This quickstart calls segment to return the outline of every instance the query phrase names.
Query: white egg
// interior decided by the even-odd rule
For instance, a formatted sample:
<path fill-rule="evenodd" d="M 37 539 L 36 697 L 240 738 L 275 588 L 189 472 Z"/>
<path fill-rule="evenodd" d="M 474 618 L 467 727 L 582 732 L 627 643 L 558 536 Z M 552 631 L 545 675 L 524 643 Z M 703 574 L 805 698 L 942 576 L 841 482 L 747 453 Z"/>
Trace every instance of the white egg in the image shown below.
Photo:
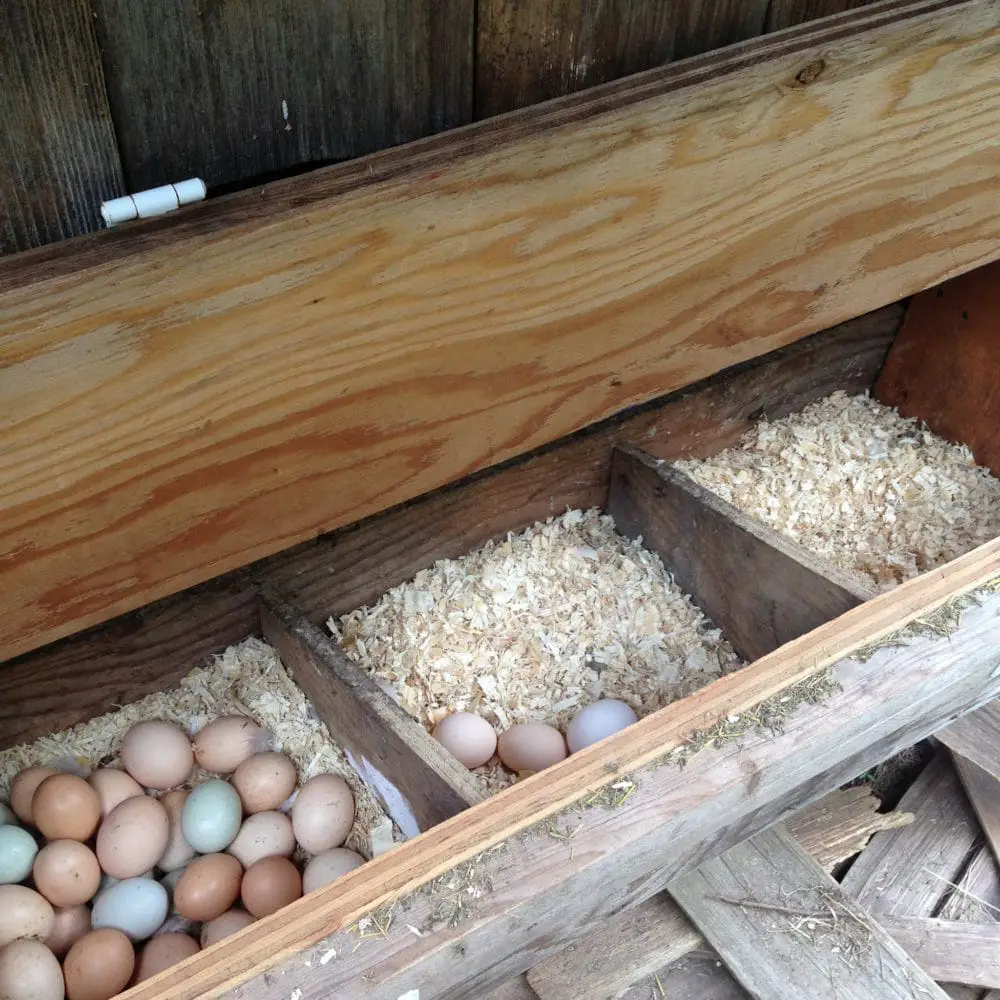
<path fill-rule="evenodd" d="M 566 735 L 567 743 L 570 753 L 575 753 L 585 747 L 598 742 L 614 733 L 624 729 L 637 721 L 636 713 L 626 703 L 612 699 L 602 699 L 587 706 L 578 713 L 567 728 Z"/>
<path fill-rule="evenodd" d="M 164 922 L 168 914 L 169 904 L 167 891 L 162 885 L 150 878 L 137 877 L 122 880 L 96 897 L 92 913 L 92 925 L 94 929 L 113 928 L 122 931 L 133 941 L 140 941 L 150 937 Z"/>

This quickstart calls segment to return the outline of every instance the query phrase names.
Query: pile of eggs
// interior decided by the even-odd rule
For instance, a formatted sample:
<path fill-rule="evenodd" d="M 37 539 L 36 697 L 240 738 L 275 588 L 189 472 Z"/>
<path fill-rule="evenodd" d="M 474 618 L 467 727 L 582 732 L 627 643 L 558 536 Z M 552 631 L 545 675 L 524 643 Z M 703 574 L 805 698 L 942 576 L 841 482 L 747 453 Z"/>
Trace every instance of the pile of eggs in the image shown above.
<path fill-rule="evenodd" d="M 439 722 L 433 732 L 434 738 L 466 767 L 473 769 L 488 763 L 496 756 L 505 767 L 521 776 L 536 773 L 564 759 L 568 756 L 621 730 L 637 721 L 636 713 L 624 702 L 613 699 L 601 699 L 583 708 L 567 726 L 565 736 L 553 726 L 538 722 L 518 723 L 503 731 L 498 737 L 492 725 L 478 714 L 457 711 Z"/>
<path fill-rule="evenodd" d="M 107 1000 L 365 863 L 363 857 L 343 847 L 356 818 L 352 790 L 338 774 L 319 774 L 299 785 L 294 763 L 284 754 L 270 750 L 267 733 L 245 716 L 230 715 L 210 721 L 192 740 L 178 726 L 162 721 L 143 721 L 127 730 L 121 748 L 121 768 L 100 768 L 86 776 L 35 766 L 21 771 L 12 781 L 9 807 L 0 803 L 0 997 L 9 1000 Z M 210 776 L 192 785 L 195 763 Z M 309 857 L 300 871 L 294 857 Z"/>

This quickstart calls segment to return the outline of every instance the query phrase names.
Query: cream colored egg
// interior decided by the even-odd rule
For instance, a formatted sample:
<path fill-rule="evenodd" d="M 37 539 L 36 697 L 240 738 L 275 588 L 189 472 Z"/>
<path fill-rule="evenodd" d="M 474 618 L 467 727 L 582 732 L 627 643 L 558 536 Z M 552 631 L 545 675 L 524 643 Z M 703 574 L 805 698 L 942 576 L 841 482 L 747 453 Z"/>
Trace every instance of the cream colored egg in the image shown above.
<path fill-rule="evenodd" d="M 255 922 L 255 917 L 243 910 L 233 908 L 215 919 L 202 924 L 200 945 L 204 949 L 236 933 Z"/>
<path fill-rule="evenodd" d="M 249 814 L 278 809 L 290 796 L 297 783 L 296 767 L 286 755 L 278 752 L 256 753 L 240 763 L 233 773 L 232 783 L 241 797 L 244 809 Z"/>
<path fill-rule="evenodd" d="M 18 819 L 23 823 L 32 824 L 31 802 L 38 785 L 46 778 L 57 773 L 54 769 L 43 767 L 29 767 L 19 772 L 12 781 L 10 792 L 10 805 Z"/>
<path fill-rule="evenodd" d="M 0 885 L 0 947 L 18 938 L 25 937 L 44 941 L 52 932 L 55 921 L 55 914 L 52 906 L 39 892 L 22 885 L 10 885 Z"/>
<path fill-rule="evenodd" d="M 190 792 L 184 789 L 175 789 L 166 793 L 158 800 L 166 812 L 169 822 L 168 842 L 156 866 L 168 873 L 181 868 L 193 858 L 196 852 L 185 839 L 182 827 L 182 818 L 183 808 Z"/>
<path fill-rule="evenodd" d="M 144 789 L 125 771 L 113 768 L 98 769 L 91 773 L 87 780 L 98 796 L 100 804 L 102 818 L 107 816 L 117 805 L 128 798 L 144 794 Z"/>
<path fill-rule="evenodd" d="M 63 957 L 75 941 L 91 930 L 91 915 L 89 907 L 84 904 L 76 906 L 56 909 L 53 928 L 51 932 L 45 939 L 45 943 L 59 958 Z"/>
<path fill-rule="evenodd" d="M 19 938 L 0 949 L 0 996 L 5 1000 L 63 1000 L 65 996 L 63 974 L 58 960 L 51 950 L 39 941 Z"/>
<path fill-rule="evenodd" d="M 194 761 L 192 746 L 187 734 L 173 723 L 159 720 L 151 720 L 135 724 L 128 731 L 123 740 L 121 750 L 122 763 L 128 773 L 145 788 L 163 790 L 182 785 L 191 773 Z"/>
<path fill-rule="evenodd" d="M 286 814 L 275 811 L 254 813 L 245 819 L 236 837 L 227 849 L 245 868 L 264 857 L 271 856 L 291 857 L 295 850 L 296 842 L 291 820 Z"/>
<path fill-rule="evenodd" d="M 503 732 L 499 737 L 497 751 L 502 763 L 511 770 L 518 773 L 527 772 L 538 772 L 566 758 L 568 754 L 566 742 L 562 734 L 556 728 L 540 723 L 525 723 L 515 725 Z"/>
<path fill-rule="evenodd" d="M 216 774 L 225 775 L 233 773 L 239 765 L 253 755 L 267 750 L 269 741 L 264 730 L 249 718 L 240 715 L 218 717 L 197 733 L 194 740 L 194 752 L 197 763 L 205 770 Z"/>
<path fill-rule="evenodd" d="M 441 720 L 434 729 L 433 736 L 447 750 L 467 768 L 472 769 L 483 765 L 488 762 L 496 751 L 497 737 L 492 725 L 480 716 L 466 712 L 456 712 Z"/>
<path fill-rule="evenodd" d="M 335 848 L 315 856 L 307 864 L 302 875 L 303 887 L 303 894 L 307 894 L 332 882 L 351 871 L 361 867 L 366 861 L 356 852 L 343 848 Z"/>
<path fill-rule="evenodd" d="M 350 788 L 343 778 L 334 774 L 322 774 L 309 779 L 301 788 L 292 807 L 292 823 L 295 839 L 304 850 L 312 855 L 343 845 L 353 825 L 355 816 L 355 802 Z"/>
<path fill-rule="evenodd" d="M 114 808 L 101 825 L 96 838 L 96 853 L 102 869 L 113 878 L 124 879 L 140 876 L 154 866 L 163 854 L 168 841 L 170 824 L 165 808 L 156 800 L 146 795 L 127 799 Z"/>

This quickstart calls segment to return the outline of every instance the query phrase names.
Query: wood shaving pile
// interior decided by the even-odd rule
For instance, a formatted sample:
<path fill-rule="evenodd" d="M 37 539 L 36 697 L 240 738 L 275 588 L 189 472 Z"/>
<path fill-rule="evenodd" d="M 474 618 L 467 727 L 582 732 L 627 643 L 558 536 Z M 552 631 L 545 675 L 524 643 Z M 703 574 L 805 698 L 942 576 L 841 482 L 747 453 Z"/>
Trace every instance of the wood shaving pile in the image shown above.
<path fill-rule="evenodd" d="M 501 731 L 516 722 L 539 721 L 562 727 L 584 706 L 604 695 L 628 702 L 641 717 L 685 696 L 741 664 L 730 646 L 672 581 L 658 558 L 615 532 L 612 519 L 596 510 L 571 511 L 457 559 L 441 561 L 385 594 L 378 603 L 327 622 L 348 655 L 395 697 L 406 711 L 430 729 L 451 711 L 477 712 Z M 495 763 L 477 771 L 489 791 L 506 786 L 512 779 Z"/>
<path fill-rule="evenodd" d="M 351 787 L 356 801 L 356 821 L 346 845 L 369 859 L 372 855 L 369 832 L 387 822 L 383 809 L 347 762 L 344 752 L 335 744 L 327 727 L 317 718 L 311 704 L 286 671 L 276 651 L 268 644 L 253 637 L 217 656 L 210 665 L 192 670 L 174 689 L 152 695 L 64 731 L 0 751 L 0 797 L 6 798 L 14 775 L 27 766 L 60 764 L 75 759 L 86 769 L 116 764 L 125 732 L 136 722 L 157 719 L 173 722 L 192 734 L 221 714 L 245 714 L 270 732 L 274 749 L 284 751 L 296 765 L 301 783 L 316 774 L 332 772 L 341 775 Z M 196 781 L 206 776 L 200 770 L 193 776 Z"/>
<path fill-rule="evenodd" d="M 844 569 L 866 576 L 879 590 L 887 590 L 923 572 L 940 566 L 1000 534 L 1000 481 L 977 464 L 967 446 L 946 442 L 916 422 L 864 395 L 850 396 L 841 391 L 813 404 L 801 412 L 771 423 L 764 421 L 748 432 L 737 446 L 707 460 L 677 462 L 677 467 L 720 497 Z"/>

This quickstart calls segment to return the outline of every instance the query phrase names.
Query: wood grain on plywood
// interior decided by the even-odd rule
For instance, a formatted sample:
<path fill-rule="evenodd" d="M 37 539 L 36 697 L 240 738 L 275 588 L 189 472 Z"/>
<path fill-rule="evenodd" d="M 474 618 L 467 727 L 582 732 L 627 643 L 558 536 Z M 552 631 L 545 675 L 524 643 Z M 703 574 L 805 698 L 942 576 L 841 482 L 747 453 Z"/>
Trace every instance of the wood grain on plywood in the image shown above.
<path fill-rule="evenodd" d="M 277 585 L 318 621 L 362 607 L 440 558 L 458 557 L 486 541 L 571 508 L 602 506 L 606 503 L 612 446 L 620 442 L 637 443 L 668 458 L 707 457 L 732 444 L 758 417 L 782 417 L 837 389 L 858 392 L 870 388 L 904 312 L 900 306 L 890 306 L 727 371 L 648 406 L 603 423 L 528 458 L 300 546 L 253 567 L 259 579 Z M 177 683 L 192 667 L 259 628 L 256 601 L 248 573 L 236 572 L 24 657 L 0 669 L 0 748 L 50 733 Z"/>
<path fill-rule="evenodd" d="M 5 122 L 0 132 L 0 255 L 22 250 L 101 228 L 100 203 L 124 192 L 115 132 L 106 96 L 99 52 L 87 3 L 82 0 L 8 0 L 0 5 L 0 36 L 4 54 L 0 64 L 0 118 Z"/>
<path fill-rule="evenodd" d="M 822 561 L 796 543 L 754 520 L 691 480 L 686 474 L 635 448 L 616 448 L 612 464 L 608 511 L 614 517 L 617 530 L 630 538 L 642 537 L 644 547 L 659 555 L 671 576 L 717 626 L 745 660 L 754 659 L 828 621 L 874 595 L 862 582 Z"/>
<path fill-rule="evenodd" d="M 929 918 L 879 915 L 878 921 L 925 972 L 935 979 L 945 982 L 992 988 L 1000 987 L 1000 923 L 970 923 Z"/>
<path fill-rule="evenodd" d="M 939 726 L 942 719 L 1000 691 L 994 669 L 995 617 L 1000 608 L 1000 593 L 988 593 L 963 612 L 961 629 L 946 642 L 913 631 L 868 659 L 852 655 L 872 638 L 885 635 L 1000 574 L 1000 541 L 954 561 L 943 571 L 907 582 L 616 735 L 614 742 L 595 744 L 400 846 L 339 881 L 187 961 L 183 975 L 159 976 L 135 987 L 131 1000 L 189 1000 L 206 994 L 273 1000 L 301 989 L 300 1000 L 394 1000 L 412 988 L 437 1000 L 476 996 L 534 965 L 554 947 L 550 928 L 557 926 L 565 944 L 594 930 L 608 915 L 649 898 L 685 871 L 759 832 Z M 786 718 L 781 732 L 748 733 L 742 741 L 702 750 L 679 769 L 663 757 L 715 719 L 745 710 L 829 669 L 833 687 L 819 704 L 804 704 Z M 572 804 L 635 773 L 638 779 L 627 804 L 617 808 L 586 807 L 575 813 Z M 357 937 L 340 929 L 389 902 L 395 915 L 392 934 Z M 581 825 L 571 839 L 551 837 L 545 819 L 558 823 L 578 817 Z M 464 886 L 471 908 L 455 913 L 455 888 Z M 338 958 L 324 966 L 308 959 L 334 947 Z"/>
<path fill-rule="evenodd" d="M 947 1000 L 946 994 L 894 939 L 843 891 L 787 833 L 773 829 L 740 844 L 671 884 L 669 892 L 722 958 L 737 981 L 755 998 L 774 1000 L 801 1000 L 805 997 L 837 997 L 846 1000 L 912 1000 L 914 994 L 936 1000 Z"/>
<path fill-rule="evenodd" d="M 399 4 L 344 0 L 333 3 L 302 3 L 295 0 L 245 0 L 239 3 L 195 3 L 167 0 L 151 5 L 138 0 L 93 0 L 127 180 L 132 191 L 199 175 L 211 186 L 255 178 L 302 164 L 351 158 L 471 121 L 474 3 L 470 0 Z M 149 86 L 151 78 L 165 85 Z"/>
<path fill-rule="evenodd" d="M 996 377 L 1000 355 L 1000 325 L 995 321 L 1000 304 L 1000 265 L 995 264 L 973 271 L 913 298 L 904 323 L 876 383 L 875 393 L 882 402 L 898 408 L 902 415 L 923 420 L 933 432 L 949 440 L 967 444 L 978 463 L 1000 476 L 1000 380 Z"/>
<path fill-rule="evenodd" d="M 303 691 L 339 746 L 349 753 L 353 765 L 383 801 L 384 808 L 406 835 L 412 837 L 484 799 L 469 772 L 344 655 L 335 642 L 271 592 L 261 597 L 261 620 L 264 637 L 274 646 L 296 683 Z"/>
<path fill-rule="evenodd" d="M 939 281 L 999 252 L 1000 202 L 995 195 L 1000 83 L 991 58 L 1000 30 L 990 3 L 954 4 L 851 36 L 842 25 L 832 40 L 816 29 L 811 48 L 765 38 L 727 55 L 638 78 L 612 113 L 602 104 L 549 110 L 531 129 L 488 123 L 415 151 L 411 171 L 219 231 L 163 230 L 174 238 L 112 241 L 100 262 L 96 244 L 79 252 L 94 265 L 61 277 L 43 260 L 39 277 L 0 294 L 0 404 L 15 417 L 0 430 L 0 548 L 5 554 L 0 656 L 11 656 L 520 454 L 627 407 Z M 821 75 L 798 79 L 822 52 L 827 61 Z M 890 10 L 896 16 L 929 9 L 921 2 Z"/>

